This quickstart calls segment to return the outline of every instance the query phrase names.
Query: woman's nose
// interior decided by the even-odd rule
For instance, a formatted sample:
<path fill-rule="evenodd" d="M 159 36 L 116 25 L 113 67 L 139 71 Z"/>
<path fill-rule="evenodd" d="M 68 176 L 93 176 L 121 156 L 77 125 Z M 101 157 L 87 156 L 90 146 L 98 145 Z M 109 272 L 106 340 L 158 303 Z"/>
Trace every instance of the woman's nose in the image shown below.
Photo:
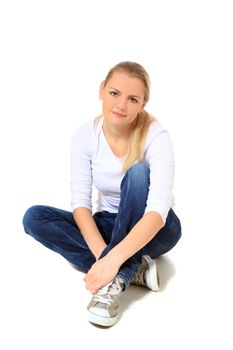
<path fill-rule="evenodd" d="M 126 104 L 127 102 L 125 98 L 119 98 L 117 102 L 117 108 L 118 108 L 123 111 L 124 110 L 126 109 Z"/>

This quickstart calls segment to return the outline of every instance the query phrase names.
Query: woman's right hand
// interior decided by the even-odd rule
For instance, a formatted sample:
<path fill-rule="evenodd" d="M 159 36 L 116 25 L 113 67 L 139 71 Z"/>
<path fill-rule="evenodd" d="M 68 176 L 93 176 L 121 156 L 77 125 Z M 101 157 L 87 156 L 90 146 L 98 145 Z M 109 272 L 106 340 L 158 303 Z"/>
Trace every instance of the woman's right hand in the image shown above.
<path fill-rule="evenodd" d="M 93 264 L 89 271 L 87 273 L 84 279 L 86 287 L 92 294 L 96 293 L 100 288 L 106 285 L 112 281 L 117 274 L 119 270 L 120 266 L 110 259 L 109 258 L 107 254 L 105 257 L 101 258 Z"/>

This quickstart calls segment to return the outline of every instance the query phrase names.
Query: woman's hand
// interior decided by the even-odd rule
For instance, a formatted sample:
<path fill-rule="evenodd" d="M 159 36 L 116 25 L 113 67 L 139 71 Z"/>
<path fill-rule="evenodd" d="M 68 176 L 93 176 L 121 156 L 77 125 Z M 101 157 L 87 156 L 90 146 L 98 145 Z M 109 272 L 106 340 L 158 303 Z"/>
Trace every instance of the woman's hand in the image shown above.
<path fill-rule="evenodd" d="M 107 255 L 106 256 L 97 261 L 93 264 L 91 268 L 86 275 L 84 279 L 86 286 L 87 289 L 93 294 L 97 292 L 100 288 L 106 285 L 112 281 L 117 274 L 119 270 L 120 266 L 119 266 L 115 263 L 111 261 L 108 260 L 110 260 Z"/>

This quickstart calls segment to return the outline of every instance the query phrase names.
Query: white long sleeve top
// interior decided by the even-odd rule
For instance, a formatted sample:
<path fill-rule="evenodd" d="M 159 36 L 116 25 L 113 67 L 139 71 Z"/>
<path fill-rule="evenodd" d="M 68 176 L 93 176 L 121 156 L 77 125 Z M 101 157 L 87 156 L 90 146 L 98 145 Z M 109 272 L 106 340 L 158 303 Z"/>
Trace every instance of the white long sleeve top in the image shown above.
<path fill-rule="evenodd" d="M 92 211 L 92 190 L 94 185 L 98 192 L 97 207 L 97 211 L 105 211 L 117 213 L 120 200 L 120 185 L 123 177 L 122 166 L 124 158 L 118 158 L 111 149 L 106 139 L 102 129 L 103 121 L 102 117 L 96 127 L 93 119 L 81 125 L 73 135 L 71 147 L 71 205 L 73 210 L 79 207 L 84 207 Z M 172 205 L 172 201 L 173 197 L 172 192 L 174 176 L 174 157 L 172 144 L 168 133 L 161 124 L 156 121 L 150 125 L 146 139 L 144 158 L 150 169 L 150 185 L 145 213 L 150 211 L 154 211 L 159 213 L 165 223 L 168 212 Z"/>

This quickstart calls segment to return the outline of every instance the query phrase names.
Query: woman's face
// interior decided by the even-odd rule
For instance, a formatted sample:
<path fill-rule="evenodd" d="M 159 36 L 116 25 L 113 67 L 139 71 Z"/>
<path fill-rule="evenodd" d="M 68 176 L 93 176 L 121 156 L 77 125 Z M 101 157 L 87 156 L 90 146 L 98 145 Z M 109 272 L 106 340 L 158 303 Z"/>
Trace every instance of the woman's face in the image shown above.
<path fill-rule="evenodd" d="M 121 127 L 129 126 L 136 118 L 138 113 L 142 111 L 145 105 L 144 99 L 145 91 L 144 83 L 138 78 L 131 77 L 125 73 L 121 72 L 115 72 L 110 79 L 104 87 L 104 82 L 101 84 L 100 89 L 99 96 L 102 101 L 102 111 L 105 118 L 107 122 L 113 125 Z"/>

